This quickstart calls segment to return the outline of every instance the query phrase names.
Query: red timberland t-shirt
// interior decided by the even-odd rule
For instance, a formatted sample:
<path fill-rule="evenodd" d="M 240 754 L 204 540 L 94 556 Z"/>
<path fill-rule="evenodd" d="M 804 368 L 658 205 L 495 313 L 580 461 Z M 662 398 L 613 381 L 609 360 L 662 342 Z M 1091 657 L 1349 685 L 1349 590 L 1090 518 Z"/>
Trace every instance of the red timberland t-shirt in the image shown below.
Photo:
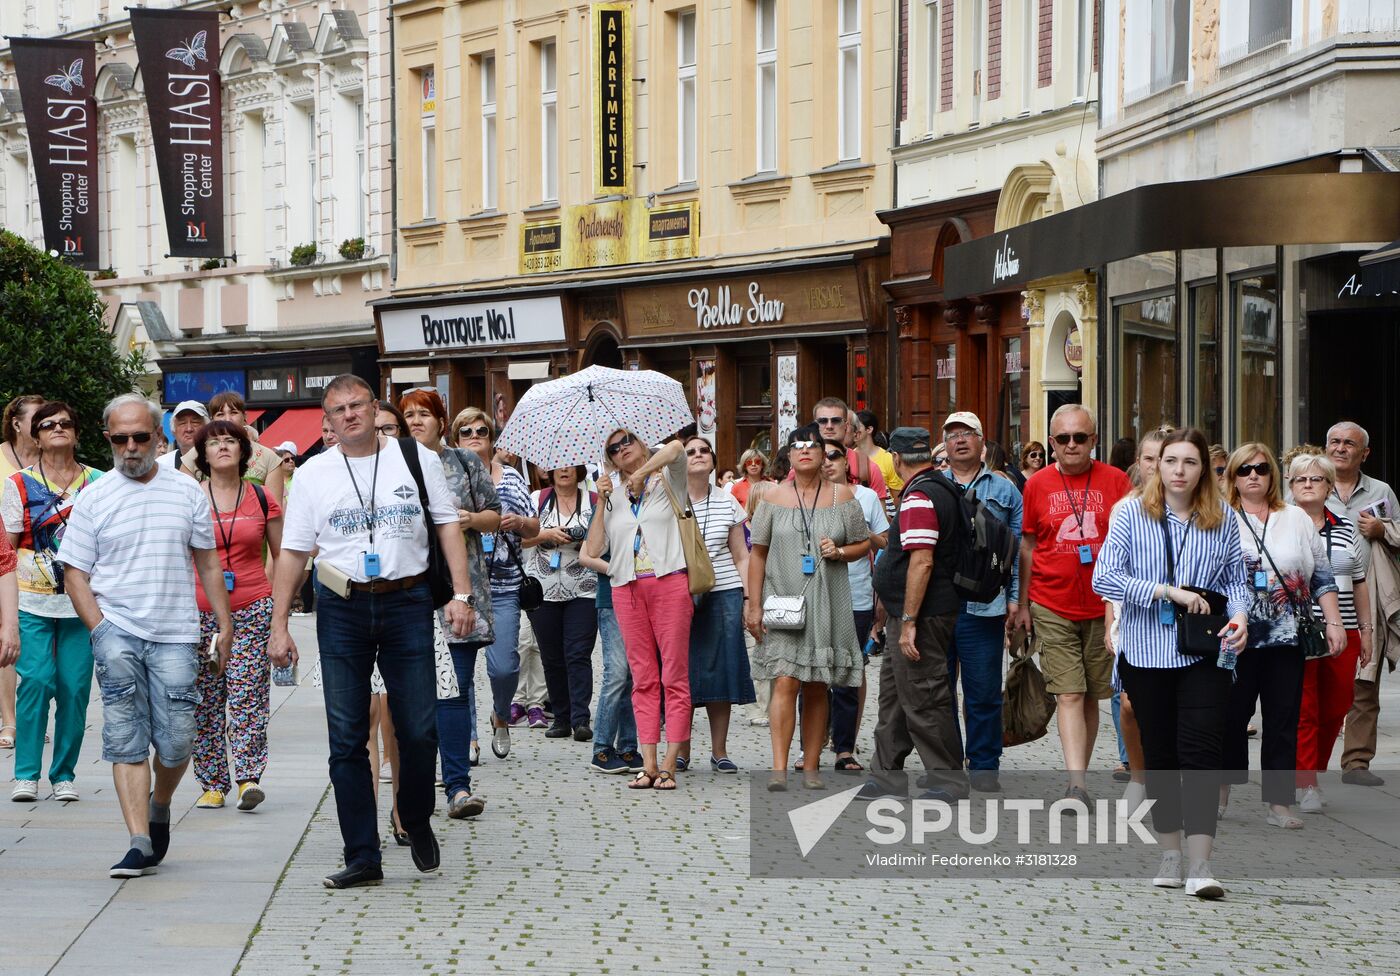
<path fill-rule="evenodd" d="M 1104 603 L 1092 590 L 1093 562 L 1081 563 L 1080 546 L 1088 545 L 1095 560 L 1107 534 L 1108 517 L 1112 507 L 1132 489 L 1129 480 L 1121 470 L 1095 460 L 1087 472 L 1076 476 L 1064 475 L 1054 463 L 1033 474 L 1025 485 L 1023 531 L 1036 537 L 1028 599 L 1068 620 L 1089 620 L 1104 616 Z"/>

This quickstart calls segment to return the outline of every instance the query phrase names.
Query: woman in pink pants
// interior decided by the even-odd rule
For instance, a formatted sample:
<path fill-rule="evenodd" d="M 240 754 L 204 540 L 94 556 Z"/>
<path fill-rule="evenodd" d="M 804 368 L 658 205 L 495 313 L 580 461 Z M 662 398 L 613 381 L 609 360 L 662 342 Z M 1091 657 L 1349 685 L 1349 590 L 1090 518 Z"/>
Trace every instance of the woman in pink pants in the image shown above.
<path fill-rule="evenodd" d="M 606 458 L 618 470 L 618 486 L 607 476 L 599 481 L 600 511 L 590 530 L 592 551 L 607 549 L 614 607 L 633 680 L 632 700 L 645 770 L 628 785 L 634 789 L 674 790 L 677 755 L 690 738 L 692 711 L 689 683 L 689 638 L 693 608 L 680 532 L 670 498 L 683 499 L 688 491 L 686 458 L 680 441 L 671 441 L 653 453 L 639 437 L 621 428 L 606 438 Z M 663 690 L 666 713 L 667 749 L 664 762 L 658 762 Z"/>

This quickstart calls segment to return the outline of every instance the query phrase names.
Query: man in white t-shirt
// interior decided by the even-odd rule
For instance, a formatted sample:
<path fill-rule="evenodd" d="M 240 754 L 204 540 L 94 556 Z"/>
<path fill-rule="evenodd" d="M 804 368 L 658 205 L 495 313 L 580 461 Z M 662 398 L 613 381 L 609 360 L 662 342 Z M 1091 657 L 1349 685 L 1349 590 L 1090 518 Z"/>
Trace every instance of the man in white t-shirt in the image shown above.
<path fill-rule="evenodd" d="M 373 424 L 379 406 L 371 387 L 361 378 L 345 373 L 327 385 L 321 403 L 338 441 L 298 469 L 288 500 L 274 588 L 274 610 L 268 656 L 278 667 L 298 658 L 288 627 L 290 608 L 310 552 L 317 551 L 317 631 L 328 727 L 331 777 L 343 840 L 346 868 L 323 879 L 328 889 L 377 884 L 383 879 L 376 807 L 368 756 L 370 678 L 376 662 L 387 688 L 400 759 L 398 809 L 416 867 L 425 873 L 439 868 L 440 852 L 429 821 L 433 811 L 437 737 L 432 594 L 429 582 L 429 529 L 421 499 L 426 494 L 429 516 L 451 573 L 454 596 L 444 607 L 445 618 L 458 638 L 472 632 L 475 605 L 456 499 L 450 494 L 438 455 L 415 443 L 379 437 Z"/>
<path fill-rule="evenodd" d="M 193 474 L 193 470 L 187 466 L 182 467 L 182 456 L 193 450 L 195 438 L 201 428 L 209 422 L 209 416 L 204 404 L 195 400 L 185 400 L 177 405 L 171 419 L 171 428 L 174 441 L 168 452 L 159 456 L 158 462 L 161 466 L 173 470 L 182 470 L 186 473 Z"/>
<path fill-rule="evenodd" d="M 103 760 L 113 764 L 114 782 L 131 841 L 127 855 L 110 870 L 111 877 L 128 878 L 152 873 L 169 849 L 170 802 L 189 762 L 195 735 L 200 631 L 191 558 L 216 615 L 218 631 L 213 648 L 220 672 L 229 657 L 233 636 L 228 597 L 216 551 L 210 505 L 195 481 L 155 463 L 161 416 L 158 405 L 130 393 L 110 401 L 103 413 L 104 432 L 113 449 L 114 471 L 80 493 L 67 522 L 57 559 L 65 565 L 64 584 L 79 617 L 89 629 L 103 705 Z M 154 785 L 148 755 L 155 746 Z"/>

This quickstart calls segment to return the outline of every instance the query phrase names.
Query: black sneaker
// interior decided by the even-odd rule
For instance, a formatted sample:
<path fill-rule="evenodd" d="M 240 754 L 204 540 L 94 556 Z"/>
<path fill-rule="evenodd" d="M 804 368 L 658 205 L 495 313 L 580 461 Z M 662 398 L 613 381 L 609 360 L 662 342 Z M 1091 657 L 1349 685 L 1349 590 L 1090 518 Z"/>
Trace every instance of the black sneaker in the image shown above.
<path fill-rule="evenodd" d="M 170 822 L 160 823 L 150 822 L 148 827 L 153 850 L 153 864 L 159 864 L 167 854 L 170 843 Z"/>
<path fill-rule="evenodd" d="M 109 869 L 109 877 L 122 879 L 138 877 L 155 873 L 157 863 L 156 859 L 149 857 L 133 846 L 120 861 Z"/>
<path fill-rule="evenodd" d="M 593 730 L 589 725 L 584 724 L 579 726 L 575 726 L 572 732 L 574 740 L 580 742 L 590 742 L 593 737 Z"/>
<path fill-rule="evenodd" d="M 357 864 L 348 866 L 342 870 L 323 878 L 323 886 L 330 889 L 346 889 L 356 887 L 379 885 L 383 879 L 383 873 L 380 866 L 369 864 Z"/>
<path fill-rule="evenodd" d="M 1001 787 L 997 770 L 985 770 L 980 769 L 969 771 L 970 784 L 972 789 L 978 792 L 1001 792 Z"/>
<path fill-rule="evenodd" d="M 609 749 L 604 748 L 595 752 L 590 763 L 590 768 L 595 771 L 607 774 L 621 774 L 629 771 L 629 767 L 626 761 L 616 755 Z"/>
<path fill-rule="evenodd" d="M 572 734 L 572 730 L 569 725 L 552 724 L 544 733 L 547 738 L 567 738 Z"/>
<path fill-rule="evenodd" d="M 437 870 L 440 866 L 440 849 L 434 833 L 430 825 L 425 824 L 416 831 L 409 831 L 409 843 L 411 855 L 415 865 L 420 872 L 428 873 Z"/>

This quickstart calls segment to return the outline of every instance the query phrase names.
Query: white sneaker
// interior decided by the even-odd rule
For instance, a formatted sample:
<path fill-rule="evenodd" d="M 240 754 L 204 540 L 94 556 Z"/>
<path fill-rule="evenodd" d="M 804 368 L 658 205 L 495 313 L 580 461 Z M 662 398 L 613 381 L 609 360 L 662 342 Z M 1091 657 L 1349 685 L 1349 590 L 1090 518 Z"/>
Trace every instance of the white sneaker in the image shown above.
<path fill-rule="evenodd" d="M 1209 861 L 1199 860 L 1191 863 L 1186 883 L 1186 893 L 1193 896 L 1204 899 L 1219 899 L 1225 894 L 1223 886 L 1211 876 Z"/>
<path fill-rule="evenodd" d="M 1301 813 L 1308 814 L 1322 814 L 1326 803 L 1319 787 L 1306 787 L 1303 792 L 1299 807 Z"/>
<path fill-rule="evenodd" d="M 38 784 L 36 780 L 17 780 L 11 794 L 11 801 L 16 802 L 35 802 L 38 798 Z"/>
<path fill-rule="evenodd" d="M 1164 888 L 1180 888 L 1184 886 L 1181 875 L 1181 852 L 1177 850 L 1168 850 L 1163 853 L 1161 862 L 1158 870 L 1152 881 L 1154 886 Z"/>
<path fill-rule="evenodd" d="M 60 781 L 51 783 L 53 796 L 54 799 L 66 802 L 74 802 L 79 800 L 80 796 L 72 780 L 66 781 Z"/>

